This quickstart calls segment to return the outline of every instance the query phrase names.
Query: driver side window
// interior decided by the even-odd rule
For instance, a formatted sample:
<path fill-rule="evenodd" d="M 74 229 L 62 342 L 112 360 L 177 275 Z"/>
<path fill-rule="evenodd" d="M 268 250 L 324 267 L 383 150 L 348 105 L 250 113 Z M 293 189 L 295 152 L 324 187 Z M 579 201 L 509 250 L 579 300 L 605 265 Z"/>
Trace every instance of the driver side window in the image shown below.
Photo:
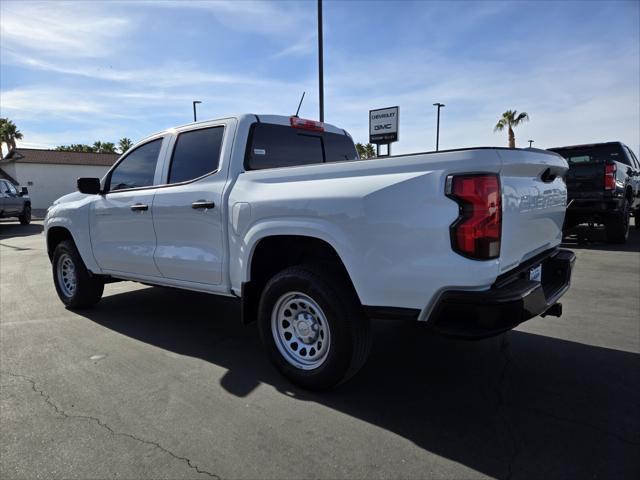
<path fill-rule="evenodd" d="M 158 138 L 137 148 L 130 153 L 115 167 L 110 176 L 109 186 L 108 191 L 115 191 L 119 190 L 152 186 L 159 154 L 162 143 L 162 138 Z"/>

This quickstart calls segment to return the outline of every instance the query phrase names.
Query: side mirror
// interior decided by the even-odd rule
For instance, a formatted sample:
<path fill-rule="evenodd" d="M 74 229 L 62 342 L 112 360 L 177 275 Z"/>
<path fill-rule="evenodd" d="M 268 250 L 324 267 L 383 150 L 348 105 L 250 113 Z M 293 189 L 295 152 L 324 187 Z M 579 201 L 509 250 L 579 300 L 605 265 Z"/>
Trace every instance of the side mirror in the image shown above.
<path fill-rule="evenodd" d="M 21 189 L 20 195 L 22 196 L 26 196 L 28 195 L 28 191 L 27 187 L 24 187 L 24 185 Z"/>
<path fill-rule="evenodd" d="M 78 178 L 77 183 L 77 188 L 80 193 L 89 194 L 97 194 L 101 193 L 100 179 L 96 178 Z"/>

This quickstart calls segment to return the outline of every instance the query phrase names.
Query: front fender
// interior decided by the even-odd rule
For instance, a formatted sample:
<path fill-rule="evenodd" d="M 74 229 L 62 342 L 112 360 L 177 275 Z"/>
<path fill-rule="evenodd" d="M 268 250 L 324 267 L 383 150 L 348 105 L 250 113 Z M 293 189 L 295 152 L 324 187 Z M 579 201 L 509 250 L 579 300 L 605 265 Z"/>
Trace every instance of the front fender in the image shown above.
<path fill-rule="evenodd" d="M 79 205 L 75 208 L 67 208 L 60 205 L 52 207 L 46 215 L 44 223 L 44 229 L 45 237 L 48 243 L 50 229 L 58 227 L 63 228 L 69 232 L 80 255 L 88 270 L 97 274 L 102 273 L 101 269 L 96 261 L 92 251 L 89 227 L 89 204 Z"/>

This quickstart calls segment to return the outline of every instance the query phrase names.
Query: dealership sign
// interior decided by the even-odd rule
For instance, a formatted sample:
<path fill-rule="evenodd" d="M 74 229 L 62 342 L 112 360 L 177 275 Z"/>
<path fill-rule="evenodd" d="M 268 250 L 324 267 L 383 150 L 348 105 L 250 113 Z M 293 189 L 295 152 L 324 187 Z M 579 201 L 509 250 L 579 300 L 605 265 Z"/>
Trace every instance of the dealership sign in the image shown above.
<path fill-rule="evenodd" d="M 369 142 L 375 144 L 389 144 L 398 140 L 398 128 L 399 106 L 380 109 L 370 110 L 369 115 Z"/>

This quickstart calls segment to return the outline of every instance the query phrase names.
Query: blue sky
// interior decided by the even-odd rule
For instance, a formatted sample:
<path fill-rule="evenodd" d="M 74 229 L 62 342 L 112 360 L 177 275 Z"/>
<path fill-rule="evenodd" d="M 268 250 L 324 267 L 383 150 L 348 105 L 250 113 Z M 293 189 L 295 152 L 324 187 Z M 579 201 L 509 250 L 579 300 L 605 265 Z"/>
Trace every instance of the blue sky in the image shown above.
<path fill-rule="evenodd" d="M 637 152 L 640 141 L 640 1 L 475 2 L 324 1 L 326 121 L 347 129 L 357 141 L 367 141 L 368 109 L 400 105 L 400 141 L 394 145 L 394 153 L 431 150 L 435 142 L 435 101 L 443 102 L 440 148 L 480 145 L 506 145 L 506 134 L 491 131 L 501 113 L 509 108 L 528 112 L 532 120 L 515 131 L 519 147 L 532 138 L 541 147 L 621 139 Z M 199 119 L 214 118 L 242 112 L 293 114 L 302 91 L 308 92 L 300 116 L 317 119 L 316 0 L 291 2 L 209 1 L 166 1 L 34 2 L 3 0 L 0 4 L 0 114 L 14 120 L 24 135 L 23 146 L 50 147 L 60 144 L 115 141 L 126 135 L 135 140 L 162 129 L 191 121 L 191 100 L 201 100 Z"/>

